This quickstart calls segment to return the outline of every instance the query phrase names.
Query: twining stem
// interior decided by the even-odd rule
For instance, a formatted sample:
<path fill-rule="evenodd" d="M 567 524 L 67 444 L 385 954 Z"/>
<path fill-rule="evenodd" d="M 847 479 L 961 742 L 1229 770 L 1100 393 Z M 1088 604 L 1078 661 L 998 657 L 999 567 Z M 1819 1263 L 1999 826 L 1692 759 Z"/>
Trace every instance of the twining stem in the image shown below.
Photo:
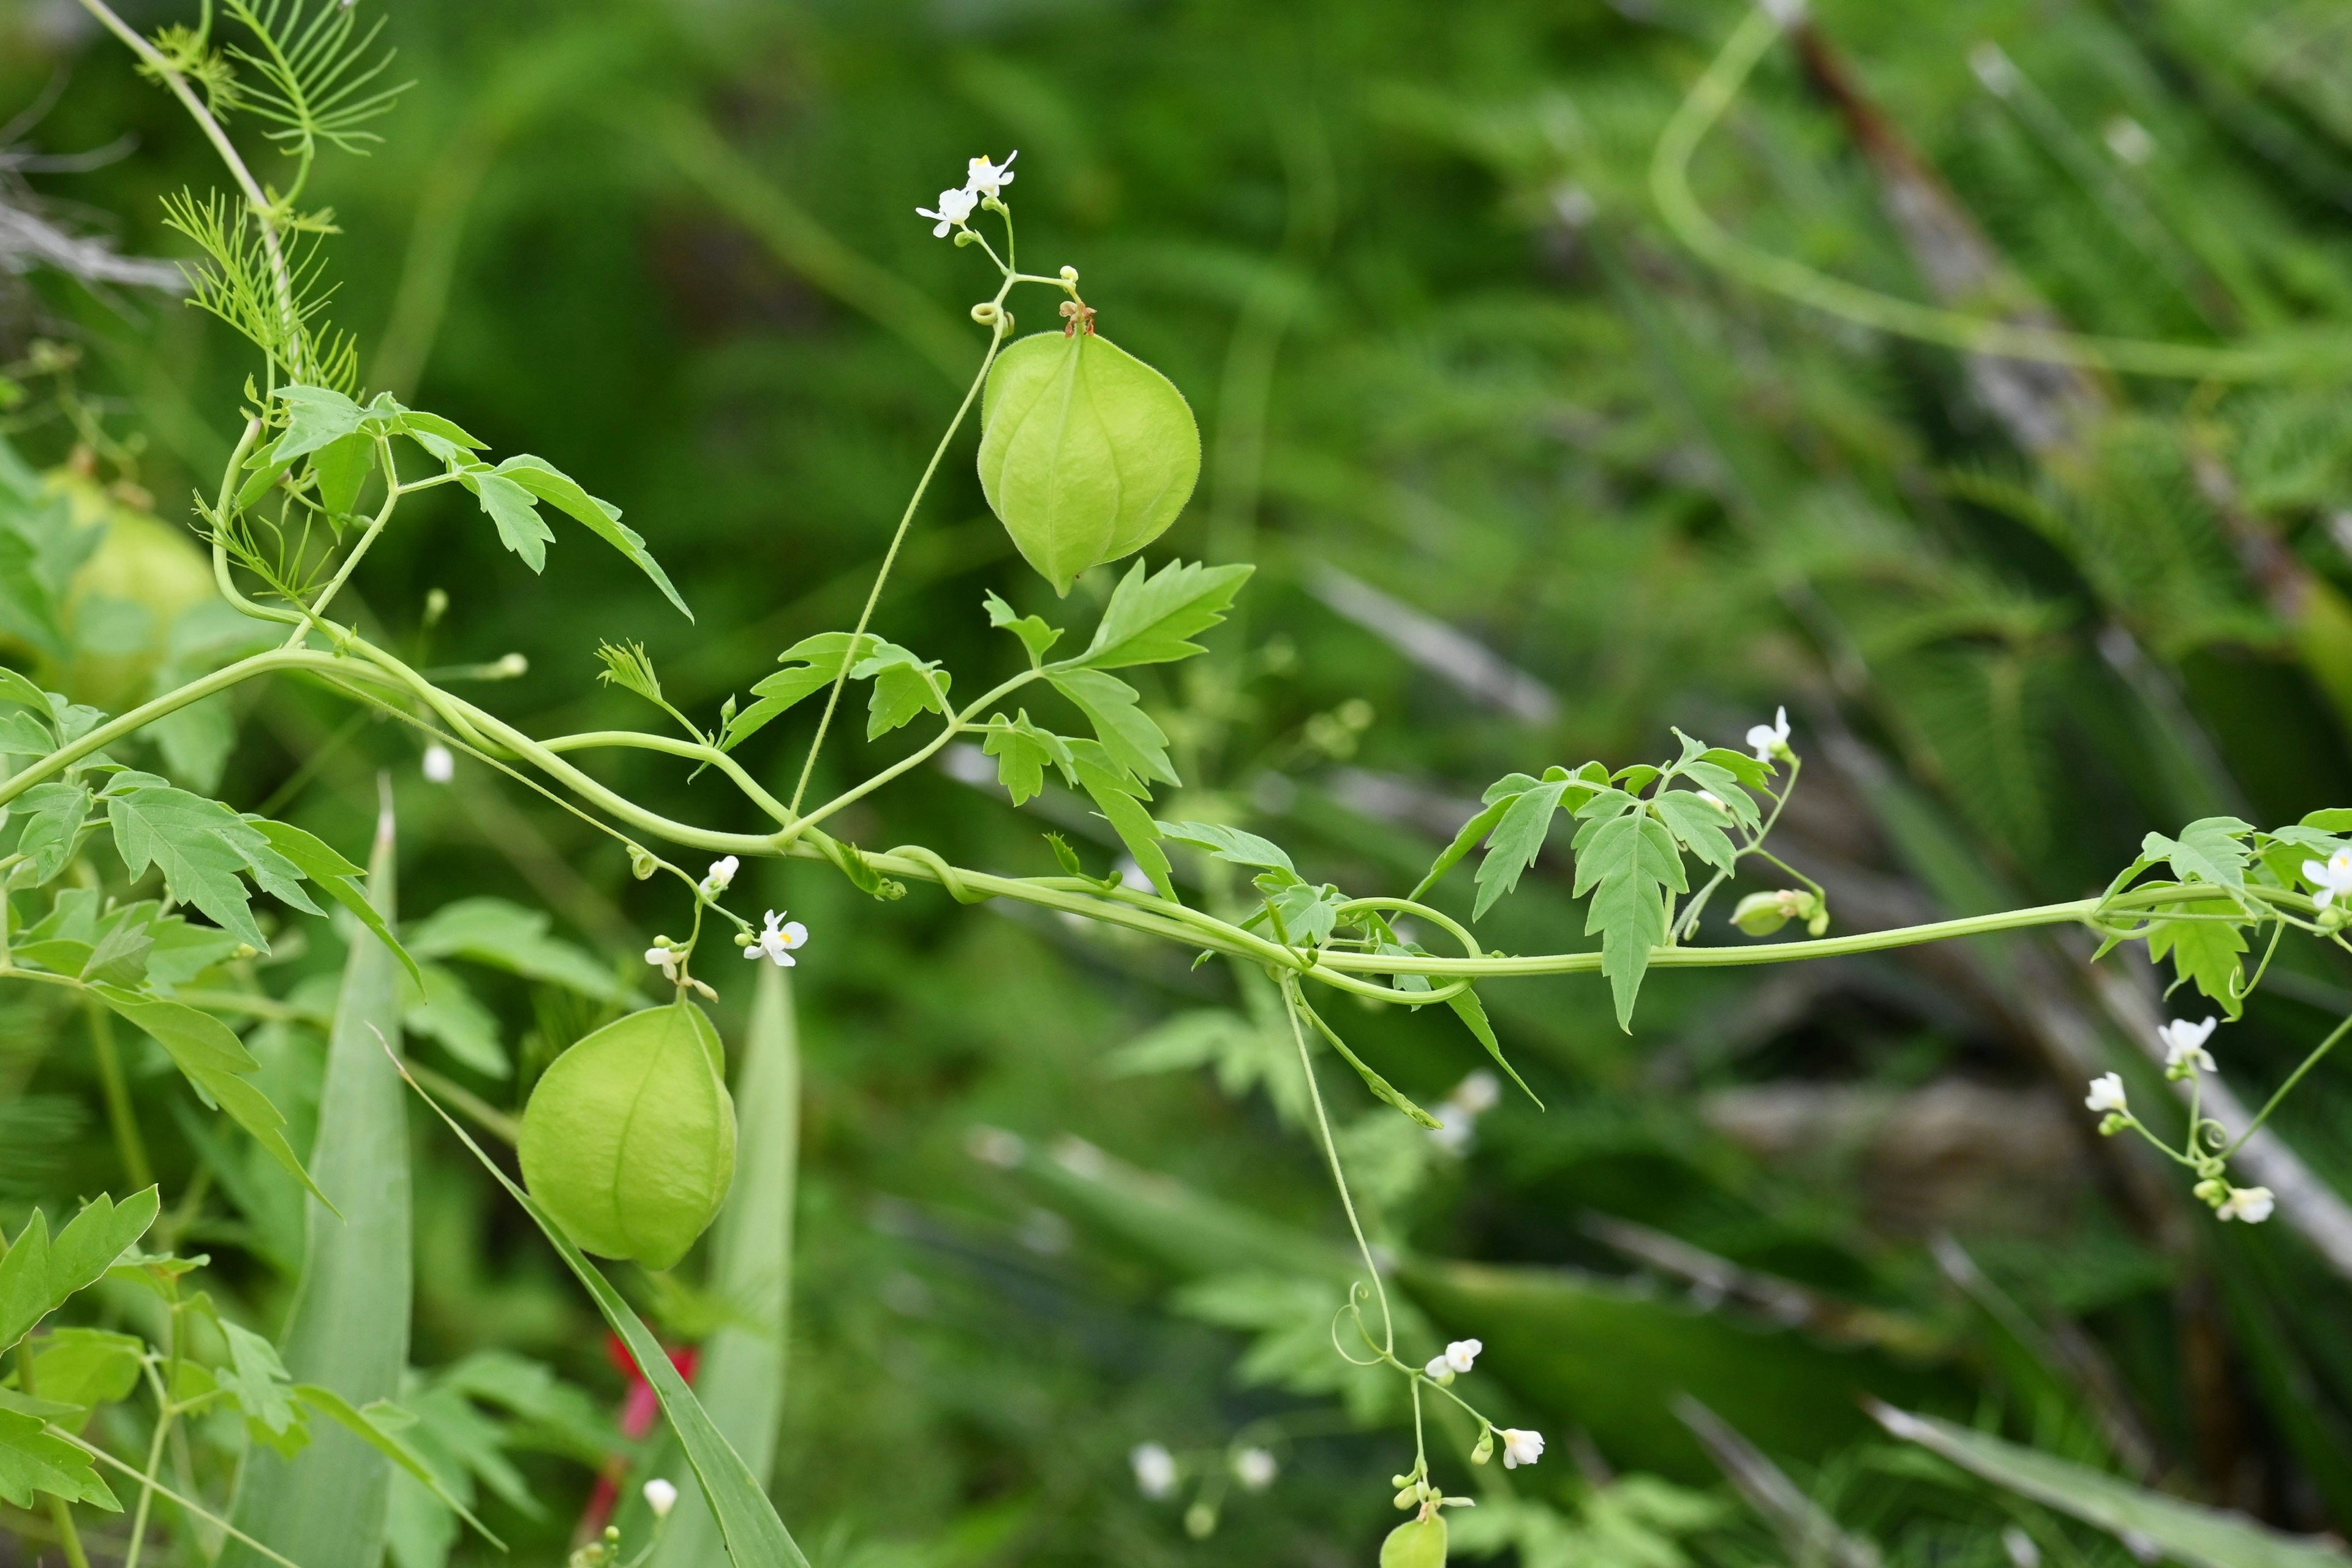
<path fill-rule="evenodd" d="M 2281 1102 L 2352 1028 L 2352 1016 L 2347 1016 L 2317 1046 L 2273 1094 L 2248 1125 L 2220 1156 L 2225 1161 L 2235 1153 L 2261 1129 Z M 2194 1142 L 2195 1131 L 2192 1120 L 2190 1137 Z"/>
<path fill-rule="evenodd" d="M 851 668 L 858 658 L 865 636 L 887 578 L 930 481 L 974 402 L 980 397 L 990 370 L 1006 335 L 1006 317 L 1002 304 L 1015 280 L 1009 268 L 991 308 L 989 343 L 974 378 L 925 468 L 889 543 L 843 656 L 788 807 L 790 813 L 798 813 Z"/>
<path fill-rule="evenodd" d="M 144 1548 L 146 1529 L 166 1440 L 177 1411 L 159 1386 L 157 1420 L 141 1479 L 141 1489 L 130 1529 L 130 1542 L 122 1568 L 137 1568 Z"/>
<path fill-rule="evenodd" d="M 399 483 L 388 439 L 378 437 L 379 459 L 387 481 L 384 502 L 359 540 L 355 542 L 334 575 L 311 604 L 302 609 L 299 621 L 285 645 L 289 647 L 301 646 L 381 532 L 386 527 L 404 489 Z"/>
<path fill-rule="evenodd" d="M 1365 1237 L 1337 1151 L 1302 1023 L 1303 1001 L 1299 994 L 1295 975 L 1286 973 L 1281 979 L 1282 991 L 1316 1120 L 1319 1142 L 1378 1302 L 1382 1321 L 1382 1355 L 1392 1360 L 1394 1352 L 1393 1321 L 1381 1270 Z"/>

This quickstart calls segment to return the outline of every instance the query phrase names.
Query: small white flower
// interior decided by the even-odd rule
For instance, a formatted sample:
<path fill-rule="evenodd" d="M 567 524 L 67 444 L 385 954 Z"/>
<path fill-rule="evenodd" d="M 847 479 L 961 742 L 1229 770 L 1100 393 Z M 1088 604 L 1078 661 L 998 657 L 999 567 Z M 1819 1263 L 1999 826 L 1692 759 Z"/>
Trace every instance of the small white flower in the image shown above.
<path fill-rule="evenodd" d="M 796 963 L 790 951 L 803 945 L 809 937 L 805 927 L 799 921 L 783 922 L 781 912 L 771 910 L 765 913 L 764 929 L 751 945 L 745 948 L 743 956 L 753 961 L 765 956 L 780 967 L 793 967 Z"/>
<path fill-rule="evenodd" d="M 1492 1072 L 1480 1068 L 1469 1073 L 1448 1095 L 1448 1102 L 1474 1115 L 1481 1115 L 1496 1108 L 1501 1097 L 1499 1081 Z"/>
<path fill-rule="evenodd" d="M 1016 150 L 1010 153 L 1002 164 L 992 163 L 984 156 L 971 158 L 969 162 L 969 173 L 965 190 L 980 197 L 999 198 L 1002 186 L 1011 184 L 1016 177 L 1011 171 L 1011 165 L 1018 154 Z"/>
<path fill-rule="evenodd" d="M 2266 1187 L 2257 1186 L 2250 1188 L 2231 1188 L 2227 1198 L 2217 1207 L 2217 1216 L 2222 1220 L 2242 1220 L 2249 1224 L 2259 1224 L 2270 1217 L 2275 1206 L 2274 1194 Z"/>
<path fill-rule="evenodd" d="M 2158 1039 L 2167 1048 L 2167 1066 L 2168 1069 L 2179 1069 L 2186 1064 L 2207 1072 L 2216 1071 L 2215 1060 L 2203 1046 L 2216 1027 L 2216 1019 L 2209 1016 L 2200 1023 L 2192 1024 L 2185 1020 L 2173 1020 L 2159 1027 Z"/>
<path fill-rule="evenodd" d="M 2352 849 L 2337 850 L 2326 862 L 2305 861 L 2302 869 L 2304 877 L 2317 886 L 2318 891 L 2315 902 L 2318 909 L 2327 909 L 2334 900 L 2341 898 L 2352 900 Z"/>
<path fill-rule="evenodd" d="M 1745 738 L 1759 761 L 1770 761 L 1777 752 L 1786 750 L 1790 731 L 1785 705 L 1777 710 L 1775 722 L 1770 725 L 1759 724 L 1751 727 Z"/>
<path fill-rule="evenodd" d="M 919 216 L 937 220 L 932 231 L 935 237 L 946 237 L 951 229 L 963 226 L 978 204 L 978 197 L 966 189 L 949 189 L 940 193 L 938 210 L 916 208 Z"/>
<path fill-rule="evenodd" d="M 427 746 L 422 757 L 422 770 L 424 777 L 430 783 L 443 784 L 450 783 L 454 776 L 454 756 L 448 748 L 437 742 Z"/>
<path fill-rule="evenodd" d="M 678 965 L 682 954 L 668 946 L 657 945 L 645 950 L 645 962 L 661 968 L 667 981 L 674 984 L 678 981 Z"/>
<path fill-rule="evenodd" d="M 1472 1370 L 1476 1357 L 1483 1350 L 1483 1342 L 1475 1339 L 1449 1342 L 1444 1353 L 1429 1361 L 1424 1368 L 1425 1375 L 1433 1380 L 1444 1380 L 1451 1374 L 1466 1373 Z"/>
<path fill-rule="evenodd" d="M 1504 1442 L 1506 1468 L 1515 1468 L 1521 1465 L 1533 1465 L 1538 1461 L 1545 1448 L 1545 1439 L 1539 1432 L 1504 1427 L 1496 1433 Z"/>
<path fill-rule="evenodd" d="M 1171 1497 L 1176 1489 L 1179 1477 L 1177 1463 L 1169 1450 L 1158 1442 L 1147 1442 L 1131 1449 L 1130 1461 L 1139 1490 L 1147 1498 L 1157 1500 Z"/>
<path fill-rule="evenodd" d="M 707 876 L 700 884 L 700 891 L 707 899 L 727 889 L 740 868 L 739 858 L 730 855 L 713 862 Z"/>
<path fill-rule="evenodd" d="M 657 1521 L 667 1518 L 677 1500 L 678 1491 L 676 1486 L 667 1479 L 656 1478 L 645 1482 L 642 1494 Z"/>
<path fill-rule="evenodd" d="M 2084 1100 L 2085 1108 L 2095 1112 L 2123 1111 L 2127 1110 L 2125 1089 L 2120 1074 L 2110 1072 L 2089 1080 L 2089 1093 Z"/>
<path fill-rule="evenodd" d="M 1253 1492 L 1261 1491 L 1270 1486 L 1278 1474 L 1279 1467 L 1274 1456 L 1264 1447 L 1251 1447 L 1243 1449 L 1233 1457 L 1232 1466 L 1234 1475 L 1243 1488 Z"/>
<path fill-rule="evenodd" d="M 1729 809 L 1724 801 L 1710 791 L 1700 790 L 1696 793 L 1700 799 L 1718 810 L 1727 813 Z"/>

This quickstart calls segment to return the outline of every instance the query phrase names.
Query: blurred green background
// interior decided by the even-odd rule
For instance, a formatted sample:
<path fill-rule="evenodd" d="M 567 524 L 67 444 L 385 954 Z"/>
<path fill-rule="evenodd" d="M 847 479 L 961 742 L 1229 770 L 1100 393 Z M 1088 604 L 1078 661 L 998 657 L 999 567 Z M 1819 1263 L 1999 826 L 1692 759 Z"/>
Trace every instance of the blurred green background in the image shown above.
<path fill-rule="evenodd" d="M 621 560 L 568 534 L 534 578 L 447 491 L 415 501 L 353 584 L 361 626 L 428 665 L 527 656 L 530 673 L 479 698 L 536 734 L 636 720 L 593 675 L 597 639 L 642 639 L 678 705 L 708 716 L 802 636 L 851 623 L 906 497 L 983 344 L 963 312 L 993 279 L 913 215 L 976 153 L 1014 149 L 1024 265 L 1078 267 L 1105 334 L 1166 371 L 1200 415 L 1207 460 L 1195 501 L 1152 553 L 1260 564 L 1213 655 L 1146 688 L 1189 784 L 1158 816 L 1240 819 L 1351 890 L 1405 889 L 1501 772 L 1657 753 L 1672 724 L 1726 743 L 1785 701 L 1808 766 L 1781 852 L 1827 885 L 1844 931 L 2094 892 L 2157 830 L 2220 812 L 2270 824 L 2352 799 L 2352 404 L 2327 368 L 2243 385 L 2020 367 L 1879 334 L 1712 270 L 1661 224 L 1649 170 L 1665 121 L 1744 11 L 1718 1 L 873 0 L 859 3 L 375 4 L 411 89 L 373 156 L 322 165 L 339 323 L 360 335 L 362 382 L 564 468 L 627 511 L 698 613 L 686 624 Z M 2027 938 L 1772 972 L 1654 975 L 1629 1038 L 1591 981 L 1502 983 L 1487 1004 L 1546 1111 L 1507 1096 L 1456 1148 L 1326 1082 L 1420 1339 L 1483 1336 L 1482 1398 L 1553 1444 L 1455 1533 L 1524 1567 L 1754 1563 L 1872 1551 L 1905 1563 L 2122 1563 L 2122 1547 L 1874 1436 L 1856 1395 L 1931 1408 L 2296 1531 L 2352 1526 L 2352 1365 L 2342 1075 L 2322 1070 L 2276 1122 L 2315 1185 L 2261 1231 L 2225 1227 L 2079 1110 L 2083 1078 L 2116 1068 L 2160 1102 L 2142 1047 L 2159 983 L 2132 960 Z M 1265 1016 L 1224 970 L 999 904 L 962 910 L 927 886 L 886 905 L 805 862 L 746 868 L 740 907 L 786 907 L 814 933 L 793 978 L 804 1074 L 793 1325 L 775 1497 L 824 1565 L 1370 1562 L 1411 1438 L 1328 1348 L 1345 1234 Z M 2352 324 L 2352 6 L 2316 0 L 1832 0 L 1769 53 L 1691 171 L 1716 219 L 1761 247 L 1891 294 L 2116 337 L 2330 345 Z M 404 914 L 489 897 L 551 911 L 553 936 L 637 986 L 646 941 L 686 912 L 599 834 L 477 764 L 429 784 L 414 737 L 289 681 L 240 690 L 222 794 L 358 850 L 383 769 L 397 790 Z M 26 390 L 7 438 L 38 468 L 74 462 L 176 527 L 228 455 L 247 346 L 163 295 L 31 269 L 0 279 L 0 361 Z M 184 255 L 158 200 L 221 182 L 178 110 L 63 0 L 0 3 L 8 200 L 142 257 Z M 624 1394 L 597 1321 L 519 1213 L 418 1117 L 416 1365 L 500 1349 L 551 1364 L 603 1409 Z M 984 509 L 964 437 L 942 472 L 878 610 L 883 633 L 975 678 L 1008 666 L 980 595 L 1081 620 L 1109 587 L 1097 573 L 1057 609 Z M 11 996 L 0 1039 L 0 1215 L 121 1184 L 78 1018 Z M 158 1054 L 135 1086 L 168 1201 L 193 1179 L 215 1294 L 266 1329 L 285 1305 L 285 1193 L 220 1154 Z M 1056 827 L 1100 870 L 1117 846 L 1072 795 L 1016 809 L 969 759 L 916 775 L 838 822 L 866 847 L 927 843 L 962 865 L 1044 873 Z M 610 1004 L 511 964 L 463 966 L 490 1045 L 411 1047 L 499 1110 Z M 2258 1103 L 2352 999 L 2352 974 L 2292 950 L 2219 1055 L 2239 1097 Z M 1485 1058 L 1451 1020 L 1340 1010 L 1358 1046 L 1423 1104 L 1447 1100 Z M 1213 1473 L 1228 1444 L 1264 1443 L 1283 1467 L 1264 1492 L 1225 1487 L 1206 1540 L 1131 1479 L 1130 1448 L 1156 1440 Z M 1673 1409 L 1686 1392 L 1727 1420 L 1849 1532 L 1832 1545 L 1744 1494 Z M 594 1472 L 511 1436 L 542 1515 L 484 1500 L 522 1563 L 560 1562 Z M 1480 931 L 1514 952 L 1580 944 L 1563 851 Z M 675 816 L 747 828 L 720 784 L 628 754 L 597 768 Z M 694 1262 L 624 1288 L 680 1344 L 725 1318 Z M 273 993 L 333 984 L 341 940 L 320 924 L 281 946 Z M 300 1021 L 266 1026 L 277 1081 L 299 1102 L 319 1045 Z M 770 782 L 798 767 L 806 721 L 769 728 L 742 754 Z M 0 1563 L 36 1560 L 38 1521 L 6 1514 Z M 904 746 L 833 745 L 819 786 Z M 720 972 L 722 1029 L 740 1032 L 751 985 Z M 39 341 L 79 353 L 68 378 L 29 366 Z"/>

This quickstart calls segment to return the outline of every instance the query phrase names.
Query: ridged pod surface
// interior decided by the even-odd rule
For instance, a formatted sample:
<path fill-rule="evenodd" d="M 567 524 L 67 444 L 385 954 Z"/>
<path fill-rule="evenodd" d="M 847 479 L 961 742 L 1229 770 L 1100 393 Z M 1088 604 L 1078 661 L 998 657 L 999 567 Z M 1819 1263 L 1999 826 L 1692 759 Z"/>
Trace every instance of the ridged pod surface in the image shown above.
<path fill-rule="evenodd" d="M 1434 1514 L 1410 1521 L 1396 1528 L 1384 1541 L 1380 1558 L 1380 1568 L 1443 1568 L 1447 1557 L 1447 1527 L 1442 1515 Z"/>
<path fill-rule="evenodd" d="M 979 470 L 985 496 L 1025 559 L 1063 595 L 1081 572 L 1137 552 L 1167 529 L 1188 500 L 1200 472 L 1201 447 L 1197 424 L 1181 393 L 1160 373 L 1093 332 L 1045 332 L 1016 341 L 998 356 L 985 386 Z"/>
<path fill-rule="evenodd" d="M 527 1187 L 583 1250 L 663 1270 L 675 1265 L 717 1215 L 733 1178 L 737 1132 L 732 1103 L 723 1079 L 724 1051 L 714 1026 L 698 1006 L 683 1002 L 631 1014 L 586 1036 L 559 1057 L 538 1082 L 523 1117 L 519 1154 Z"/>

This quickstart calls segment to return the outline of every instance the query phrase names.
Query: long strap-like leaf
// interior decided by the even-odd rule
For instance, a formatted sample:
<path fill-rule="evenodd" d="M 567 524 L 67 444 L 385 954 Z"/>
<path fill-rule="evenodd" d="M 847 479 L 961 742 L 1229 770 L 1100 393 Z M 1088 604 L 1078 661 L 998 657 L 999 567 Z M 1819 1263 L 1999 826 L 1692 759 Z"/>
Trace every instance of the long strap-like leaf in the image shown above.
<path fill-rule="evenodd" d="M 787 1372 L 799 1106 L 799 1058 L 787 970 L 762 963 L 740 1060 L 735 1100 L 740 1126 L 735 1184 L 714 1230 L 712 1286 L 728 1309 L 727 1322 L 706 1344 L 698 1383 L 713 1422 L 762 1484 L 771 1479 Z M 668 1520 L 653 1560 L 654 1568 L 701 1568 L 717 1561 L 720 1543 L 714 1517 L 699 1497 L 686 1493 Z"/>
<path fill-rule="evenodd" d="M 532 1218 L 585 1288 L 613 1330 L 619 1334 L 654 1391 L 700 1484 L 727 1550 L 737 1568 L 808 1568 L 808 1560 L 792 1538 L 761 1486 L 675 1368 L 655 1336 L 605 1278 L 563 1235 L 551 1217 L 487 1154 L 457 1121 L 411 1079 L 411 1083 L 460 1141 Z"/>
<path fill-rule="evenodd" d="M 354 931 L 331 1034 L 316 1141 L 310 1164 L 313 1180 L 341 1213 L 310 1198 L 302 1277 L 283 1339 L 282 1359 L 295 1380 L 330 1389 L 354 1408 L 399 1397 L 409 1352 L 413 1252 L 406 1110 L 397 1068 L 386 1058 L 399 1037 L 398 959 L 381 940 L 364 929 Z M 313 1442 L 290 1461 L 256 1447 L 233 1517 L 238 1527 L 309 1568 L 378 1568 L 383 1557 L 391 1466 L 373 1447 L 333 1423 L 313 1423 Z M 388 925 L 395 911 L 394 826 L 388 805 L 380 819 L 367 882 L 371 900 Z M 261 1559 L 234 1542 L 222 1558 L 223 1568 L 247 1568 Z"/>

